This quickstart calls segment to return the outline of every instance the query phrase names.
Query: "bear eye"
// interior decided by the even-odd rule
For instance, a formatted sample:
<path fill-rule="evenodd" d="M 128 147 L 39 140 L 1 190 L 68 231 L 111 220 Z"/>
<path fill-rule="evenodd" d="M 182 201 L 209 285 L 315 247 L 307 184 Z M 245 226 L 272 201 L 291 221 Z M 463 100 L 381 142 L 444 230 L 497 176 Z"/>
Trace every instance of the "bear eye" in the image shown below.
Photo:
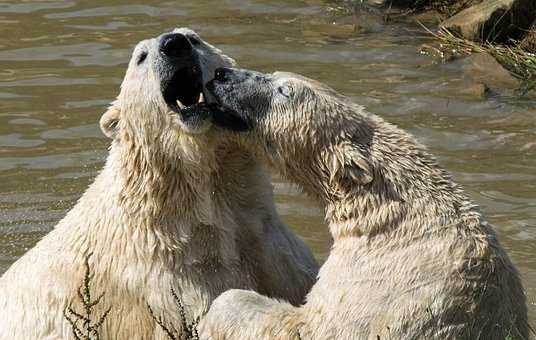
<path fill-rule="evenodd" d="M 137 61 L 137 65 L 139 65 L 144 62 L 147 57 L 148 53 L 146 52 L 142 52 L 139 56 Z"/>
<path fill-rule="evenodd" d="M 279 86 L 277 90 L 279 91 L 277 92 L 287 98 L 290 98 L 291 96 L 291 89 L 287 86 Z"/>

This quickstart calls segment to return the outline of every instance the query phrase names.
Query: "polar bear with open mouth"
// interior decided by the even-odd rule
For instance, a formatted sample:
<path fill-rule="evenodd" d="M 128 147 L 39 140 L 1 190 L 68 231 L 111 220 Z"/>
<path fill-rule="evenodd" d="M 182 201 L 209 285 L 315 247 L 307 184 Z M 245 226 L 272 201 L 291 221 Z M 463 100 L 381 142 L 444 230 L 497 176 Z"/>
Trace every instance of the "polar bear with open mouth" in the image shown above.
<path fill-rule="evenodd" d="M 181 326 L 180 317 L 171 293 L 174 288 L 184 303 L 189 320 L 200 316 L 218 295 L 231 288 L 251 289 L 299 305 L 316 279 L 317 265 L 310 251 L 280 220 L 275 210 L 269 173 L 249 153 L 239 149 L 212 129 L 211 114 L 204 100 L 204 86 L 216 68 L 234 65 L 234 61 L 203 40 L 192 30 L 183 28 L 139 43 L 134 50 L 118 97 L 101 121 L 102 130 L 114 139 L 104 168 L 76 205 L 57 226 L 32 249 L 10 267 L 0 279 L 0 339 L 69 339 L 73 331 L 62 313 L 70 305 L 79 310 L 78 291 L 84 276 L 84 262 L 89 253 L 94 295 L 103 291 L 104 297 L 94 308 L 94 314 L 98 316 L 111 306 L 112 310 L 99 330 L 101 339 L 165 339 L 165 335 L 149 315 L 148 306 L 174 326 Z"/>

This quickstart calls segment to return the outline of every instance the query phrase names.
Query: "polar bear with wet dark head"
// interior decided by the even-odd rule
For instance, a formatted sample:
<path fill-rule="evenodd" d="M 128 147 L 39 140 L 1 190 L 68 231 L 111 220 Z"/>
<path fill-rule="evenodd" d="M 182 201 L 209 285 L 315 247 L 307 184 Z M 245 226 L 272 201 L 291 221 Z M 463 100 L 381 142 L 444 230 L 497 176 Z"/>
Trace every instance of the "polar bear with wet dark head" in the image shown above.
<path fill-rule="evenodd" d="M 305 306 L 295 307 L 248 291 L 232 290 L 216 299 L 201 324 L 202 339 L 480 339 L 503 340 L 509 338 L 526 339 L 528 335 L 527 312 L 523 288 L 517 271 L 499 242 L 491 226 L 485 221 L 477 206 L 438 164 L 428 151 L 411 136 L 320 83 L 295 74 L 280 72 L 266 74 L 240 69 L 219 69 L 207 87 L 213 96 L 214 122 L 233 133 L 238 141 L 322 203 L 334 242 L 330 255 L 320 270 L 318 280 L 307 297 Z"/>

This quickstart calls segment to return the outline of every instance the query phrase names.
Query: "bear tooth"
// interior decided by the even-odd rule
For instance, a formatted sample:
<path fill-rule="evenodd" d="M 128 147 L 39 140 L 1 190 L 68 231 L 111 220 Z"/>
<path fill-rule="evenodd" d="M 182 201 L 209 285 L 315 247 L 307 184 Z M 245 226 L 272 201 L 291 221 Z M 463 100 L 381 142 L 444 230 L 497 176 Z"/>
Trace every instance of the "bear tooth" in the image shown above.
<path fill-rule="evenodd" d="M 202 92 L 201 91 L 199 98 L 198 103 L 203 103 L 204 101 L 204 96 Z"/>
<path fill-rule="evenodd" d="M 179 108 L 180 109 L 181 109 L 185 108 L 185 104 L 184 106 L 180 101 L 180 100 L 177 99 L 176 102 Z"/>

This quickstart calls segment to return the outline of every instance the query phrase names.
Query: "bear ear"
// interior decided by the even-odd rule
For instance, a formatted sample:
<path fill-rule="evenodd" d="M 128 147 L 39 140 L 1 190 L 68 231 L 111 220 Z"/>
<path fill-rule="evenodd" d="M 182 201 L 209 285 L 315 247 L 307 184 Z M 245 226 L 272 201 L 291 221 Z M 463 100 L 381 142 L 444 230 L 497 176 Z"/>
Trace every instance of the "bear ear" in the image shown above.
<path fill-rule="evenodd" d="M 345 163 L 344 174 L 346 180 L 350 180 L 354 182 L 360 183 L 361 185 L 365 185 L 373 181 L 373 173 L 370 164 L 366 160 L 362 158 L 352 159 L 349 162 Z"/>
<path fill-rule="evenodd" d="M 120 118 L 120 110 L 118 102 L 114 101 L 107 110 L 102 116 L 100 120 L 100 127 L 105 136 L 112 139 L 117 135 L 118 129 L 118 125 Z"/>
<path fill-rule="evenodd" d="M 372 165 L 363 154 L 362 152 L 353 146 L 349 145 L 340 145 L 335 148 L 332 156 L 331 173 L 330 180 L 332 183 L 337 182 L 337 184 L 349 187 L 355 184 L 364 185 L 368 184 L 374 180 Z"/>

